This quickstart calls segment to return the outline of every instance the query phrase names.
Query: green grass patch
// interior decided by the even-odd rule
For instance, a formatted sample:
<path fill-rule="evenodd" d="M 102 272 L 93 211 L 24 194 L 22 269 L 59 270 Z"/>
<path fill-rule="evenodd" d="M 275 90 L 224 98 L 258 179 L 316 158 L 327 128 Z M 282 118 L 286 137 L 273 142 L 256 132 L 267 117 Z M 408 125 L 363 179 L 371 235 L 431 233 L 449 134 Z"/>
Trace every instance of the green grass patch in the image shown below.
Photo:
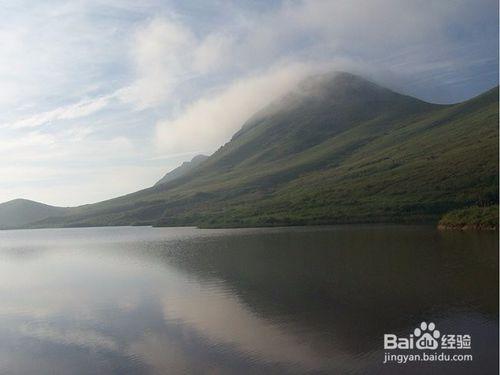
<path fill-rule="evenodd" d="M 494 205 L 492 206 L 482 207 L 476 206 L 454 210 L 444 215 L 439 222 L 439 228 L 444 229 L 498 229 L 499 219 L 499 205 Z"/>

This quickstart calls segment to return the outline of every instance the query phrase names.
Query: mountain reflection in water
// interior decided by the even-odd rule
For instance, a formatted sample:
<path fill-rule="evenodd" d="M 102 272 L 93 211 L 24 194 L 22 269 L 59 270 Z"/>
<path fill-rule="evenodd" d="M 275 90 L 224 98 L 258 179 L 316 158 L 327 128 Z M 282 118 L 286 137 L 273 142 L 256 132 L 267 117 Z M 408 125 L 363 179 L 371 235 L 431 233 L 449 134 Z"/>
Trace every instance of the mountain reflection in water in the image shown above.
<path fill-rule="evenodd" d="M 19 374 L 49 374 L 248 373 L 426 373 L 432 370 L 442 373 L 498 373 L 498 253 L 496 233 L 475 233 L 439 232 L 427 226 L 339 226 L 334 227 L 210 230 L 187 228 L 146 228 L 132 227 L 6 231 L 0 233 L 0 373 Z M 383 365 L 383 333 L 407 335 L 422 321 L 433 321 L 442 332 L 471 334 L 474 359 L 471 363 Z"/>

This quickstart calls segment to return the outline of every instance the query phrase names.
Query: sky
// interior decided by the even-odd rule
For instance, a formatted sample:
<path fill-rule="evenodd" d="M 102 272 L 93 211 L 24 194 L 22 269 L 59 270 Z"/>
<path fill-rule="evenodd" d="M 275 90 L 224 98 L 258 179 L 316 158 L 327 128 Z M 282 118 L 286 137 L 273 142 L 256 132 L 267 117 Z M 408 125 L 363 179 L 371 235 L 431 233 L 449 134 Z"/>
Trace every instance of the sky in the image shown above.
<path fill-rule="evenodd" d="M 145 0 L 0 1 L 0 187 L 0 202 L 22 197 L 60 206 L 72 206 L 100 201 L 151 186 L 168 171 L 199 153 L 210 154 L 230 139 L 249 116 L 295 86 L 300 80 L 320 72 L 340 70 L 358 74 L 398 91 L 432 102 L 449 103 L 463 101 L 498 85 L 498 2 L 494 0 L 334 0 L 327 1 L 221 0 L 206 1 L 182 0 L 163 1 Z"/>

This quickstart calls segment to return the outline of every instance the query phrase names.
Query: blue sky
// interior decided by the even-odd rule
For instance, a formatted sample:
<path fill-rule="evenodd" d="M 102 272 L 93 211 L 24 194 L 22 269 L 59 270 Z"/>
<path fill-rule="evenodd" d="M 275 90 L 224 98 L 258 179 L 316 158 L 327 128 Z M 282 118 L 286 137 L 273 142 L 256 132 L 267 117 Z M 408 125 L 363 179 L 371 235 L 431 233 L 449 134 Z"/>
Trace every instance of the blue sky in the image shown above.
<path fill-rule="evenodd" d="M 199 153 L 209 154 L 225 143 L 250 115 L 274 98 L 284 94 L 305 77 L 322 71 L 343 70 L 360 74 L 400 91 L 431 101 L 445 103 L 458 102 L 474 96 L 498 84 L 498 2 L 491 0 L 447 0 L 213 1 L 178 0 L 174 1 L 81 0 L 77 1 L 17 1 L 0 1 L 2 20 L 0 31 L 0 202 L 21 197 L 64 206 L 95 202 L 150 186 L 167 171 Z"/>

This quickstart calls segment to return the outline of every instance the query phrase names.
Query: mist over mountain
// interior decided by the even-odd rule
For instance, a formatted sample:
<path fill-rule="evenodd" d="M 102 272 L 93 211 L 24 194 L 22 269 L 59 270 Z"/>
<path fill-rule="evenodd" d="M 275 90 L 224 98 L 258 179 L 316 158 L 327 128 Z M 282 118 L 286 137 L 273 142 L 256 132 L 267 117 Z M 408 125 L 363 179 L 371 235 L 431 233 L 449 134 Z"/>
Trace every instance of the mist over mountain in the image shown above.
<path fill-rule="evenodd" d="M 33 227 L 111 225 L 162 225 L 249 226 L 376 222 L 435 223 L 444 212 L 482 202 L 493 203 L 498 202 L 498 88 L 493 89 L 471 100 L 453 105 L 431 104 L 393 91 L 349 73 L 335 73 L 311 77 L 304 81 L 294 90 L 252 116 L 230 140 L 212 155 L 195 167 L 191 162 L 168 174 L 153 187 L 103 202 L 74 208 L 67 214 L 29 223 Z"/>

